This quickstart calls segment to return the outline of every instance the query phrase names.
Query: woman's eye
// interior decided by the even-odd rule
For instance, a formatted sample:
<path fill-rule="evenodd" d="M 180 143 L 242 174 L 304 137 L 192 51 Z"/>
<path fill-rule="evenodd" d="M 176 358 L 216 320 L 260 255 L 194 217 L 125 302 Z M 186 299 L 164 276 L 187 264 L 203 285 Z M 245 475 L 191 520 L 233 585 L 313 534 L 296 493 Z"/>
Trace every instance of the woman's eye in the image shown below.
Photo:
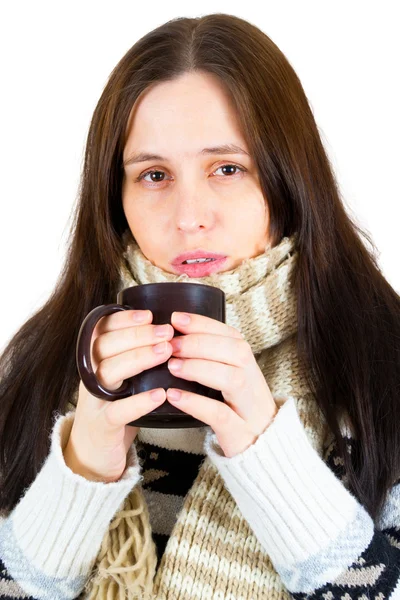
<path fill-rule="evenodd" d="M 218 169 L 223 169 L 227 167 L 235 169 L 237 169 L 240 171 L 244 172 L 245 170 L 244 168 L 237 166 L 239 165 L 231 164 L 226 164 L 217 168 L 216 171 L 220 170 Z M 228 173 L 229 177 L 230 176 L 234 173 L 230 174 Z M 236 174 L 235 172 L 234 174 Z"/>
<path fill-rule="evenodd" d="M 143 179 L 148 175 L 157 174 L 161 174 L 159 173 L 166 174 L 162 171 L 156 170 L 151 170 L 153 171 L 148 171 L 138 177 L 138 181 L 142 180 Z M 157 183 L 161 181 L 162 180 L 157 180 L 154 182 L 153 180 L 152 183 Z"/>
<path fill-rule="evenodd" d="M 165 180 L 158 177 L 160 174 L 165 175 L 165 172 L 161 170 L 149 170 L 138 176 L 138 178 L 134 181 L 137 182 L 143 180 L 149 183 L 153 186 L 157 186 L 157 183 L 161 183 Z M 221 176 L 226 179 L 232 177 L 238 173 L 232 173 L 232 168 L 244 172 L 246 169 L 237 165 L 228 163 L 230 164 L 225 164 L 218 167 L 214 172 L 215 173 L 221 169 L 226 169 L 228 166 L 228 172 L 225 171 L 225 174 Z M 152 180 L 146 180 L 145 177 L 150 176 L 158 174 L 157 175 L 156 181 Z"/>

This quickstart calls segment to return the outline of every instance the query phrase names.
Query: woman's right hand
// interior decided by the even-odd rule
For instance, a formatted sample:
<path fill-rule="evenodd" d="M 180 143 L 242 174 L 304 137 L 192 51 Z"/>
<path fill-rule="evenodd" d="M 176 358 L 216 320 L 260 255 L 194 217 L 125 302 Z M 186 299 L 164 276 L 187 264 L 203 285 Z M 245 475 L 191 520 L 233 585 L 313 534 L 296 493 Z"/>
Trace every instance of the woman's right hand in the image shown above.
<path fill-rule="evenodd" d="M 74 421 L 67 444 L 63 451 L 65 463 L 74 472 L 92 481 L 114 482 L 118 480 L 125 470 L 127 453 L 141 428 L 126 424 L 149 413 L 166 400 L 166 391 L 162 388 L 158 388 L 158 400 L 153 400 L 151 390 L 113 401 L 99 399 L 88 392 L 81 380 L 79 386 L 79 392 Z M 125 379 L 129 378 L 168 360 L 172 353 L 172 347 L 168 342 L 174 335 L 172 324 L 152 325 L 153 316 L 150 310 L 124 310 L 102 317 L 98 322 L 93 332 L 91 343 L 91 358 L 93 369 L 99 382 L 105 387 L 112 390 L 119 388 Z M 167 332 L 161 337 L 155 336 L 162 326 Z M 164 347 L 164 351 L 160 354 L 154 352 L 155 346 Z M 137 315 L 142 315 L 145 319 L 138 323 L 133 319 Z"/>

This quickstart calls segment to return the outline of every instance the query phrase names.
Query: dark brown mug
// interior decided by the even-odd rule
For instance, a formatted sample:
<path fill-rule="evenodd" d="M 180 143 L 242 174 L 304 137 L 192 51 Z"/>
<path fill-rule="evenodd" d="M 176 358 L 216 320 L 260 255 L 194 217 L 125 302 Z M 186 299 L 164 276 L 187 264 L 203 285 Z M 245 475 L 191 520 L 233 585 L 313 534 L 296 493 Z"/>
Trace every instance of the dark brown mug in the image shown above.
<path fill-rule="evenodd" d="M 117 295 L 117 303 L 100 305 L 88 313 L 81 325 L 78 335 L 76 347 L 76 363 L 81 380 L 88 391 L 95 397 L 112 401 L 157 388 L 162 387 L 166 390 L 171 387 L 193 392 L 216 400 L 225 401 L 220 391 L 203 385 L 195 381 L 190 381 L 177 377 L 170 372 L 166 361 L 125 380 L 117 390 L 109 390 L 100 384 L 92 368 L 90 351 L 92 335 L 97 322 L 104 316 L 123 310 L 150 310 L 153 315 L 152 324 L 171 324 L 171 316 L 174 311 L 194 313 L 212 318 L 225 323 L 225 293 L 217 287 L 197 283 L 183 282 L 162 282 L 133 286 L 120 291 Z M 142 427 L 167 428 L 181 428 L 205 426 L 206 424 L 172 405 L 167 400 L 151 412 L 127 424 Z M 183 334 L 174 329 L 174 337 Z"/>

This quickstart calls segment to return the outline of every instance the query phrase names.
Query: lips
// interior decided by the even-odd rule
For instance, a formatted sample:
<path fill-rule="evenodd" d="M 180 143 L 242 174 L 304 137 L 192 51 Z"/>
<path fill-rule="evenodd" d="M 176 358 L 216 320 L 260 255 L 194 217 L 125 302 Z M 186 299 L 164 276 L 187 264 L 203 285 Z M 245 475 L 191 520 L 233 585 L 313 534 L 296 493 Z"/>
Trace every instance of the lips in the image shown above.
<path fill-rule="evenodd" d="M 184 264 L 175 264 L 174 267 L 177 273 L 184 273 L 191 277 L 201 277 L 210 275 L 213 273 L 218 272 L 225 263 L 228 257 L 223 257 L 212 261 L 200 263 Z"/>
<path fill-rule="evenodd" d="M 177 273 L 185 273 L 191 277 L 200 277 L 209 275 L 221 269 L 228 257 L 224 254 L 208 251 L 199 247 L 198 249 L 186 252 L 177 256 L 171 263 Z M 184 261 L 191 261 L 197 259 L 206 259 L 204 258 L 213 260 L 199 262 L 188 263 Z"/>
<path fill-rule="evenodd" d="M 219 253 L 212 252 L 202 249 L 198 249 L 193 251 L 189 251 L 179 255 L 170 263 L 174 266 L 178 266 L 183 265 L 184 261 L 196 259 L 206 258 L 210 258 L 218 260 L 226 258 L 226 255 Z"/>

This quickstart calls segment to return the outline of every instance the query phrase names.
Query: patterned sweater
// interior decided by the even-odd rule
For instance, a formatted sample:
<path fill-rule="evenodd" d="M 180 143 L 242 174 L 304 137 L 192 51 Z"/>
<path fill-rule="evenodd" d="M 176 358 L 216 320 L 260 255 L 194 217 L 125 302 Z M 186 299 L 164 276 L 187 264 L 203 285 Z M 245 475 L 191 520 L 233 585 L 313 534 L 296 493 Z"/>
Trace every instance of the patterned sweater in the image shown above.
<path fill-rule="evenodd" d="M 111 483 L 90 482 L 70 471 L 63 459 L 62 449 L 66 443 L 74 417 L 73 412 L 58 416 L 51 434 L 51 450 L 42 468 L 15 508 L 0 524 L 0 598 L 18 600 L 71 600 L 84 597 L 82 590 L 109 523 L 132 487 L 141 481 L 148 506 L 154 538 L 160 558 L 185 497 L 206 454 L 216 464 L 238 506 L 260 542 L 270 553 L 288 590 L 293 599 L 322 600 L 394 600 L 400 598 L 400 480 L 391 489 L 380 517 L 375 523 L 357 500 L 346 488 L 346 476 L 334 442 L 327 446 L 323 461 L 310 444 L 298 415 L 294 401 L 290 398 L 281 407 L 272 423 L 251 447 L 232 458 L 225 458 L 210 427 L 183 430 L 143 429 L 129 451 L 127 468 L 119 481 Z M 294 561 L 299 547 L 305 559 Z M 349 438 L 347 446 L 350 453 L 356 441 Z"/>

